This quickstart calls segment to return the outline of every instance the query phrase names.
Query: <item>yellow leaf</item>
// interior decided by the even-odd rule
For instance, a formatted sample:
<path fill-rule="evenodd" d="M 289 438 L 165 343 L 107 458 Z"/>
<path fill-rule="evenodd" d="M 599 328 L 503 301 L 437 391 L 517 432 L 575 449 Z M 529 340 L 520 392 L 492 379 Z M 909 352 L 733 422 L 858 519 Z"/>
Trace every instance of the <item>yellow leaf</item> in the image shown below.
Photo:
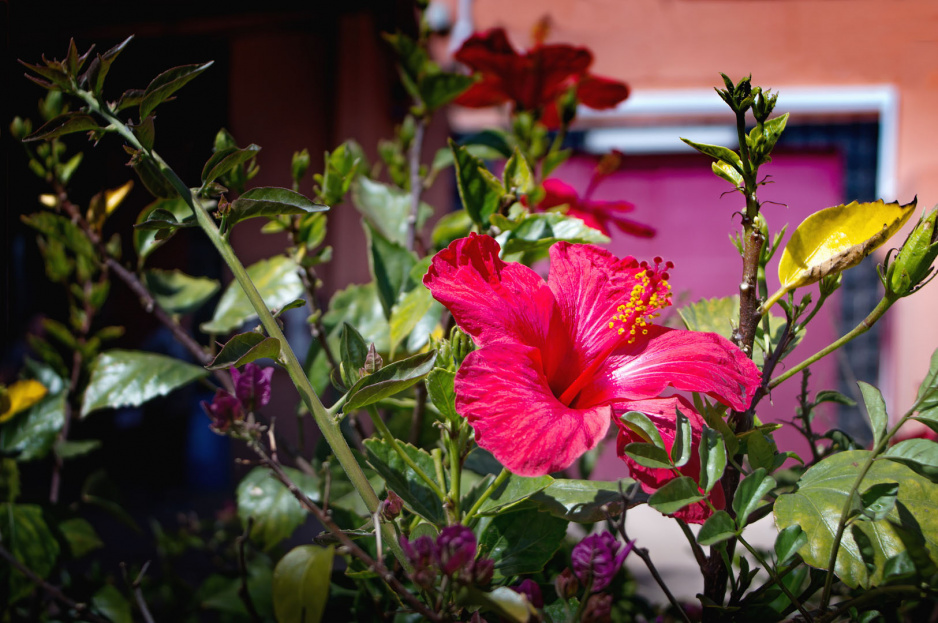
<path fill-rule="evenodd" d="M 824 209 L 811 215 L 800 224 L 784 249 L 779 266 L 780 290 L 769 299 L 763 307 L 765 311 L 787 292 L 816 282 L 827 275 L 839 273 L 858 264 L 865 257 L 891 237 L 909 218 L 914 211 L 916 200 L 906 205 L 895 203 L 885 203 L 881 201 L 866 203 L 854 202 Z"/>
<path fill-rule="evenodd" d="M 105 194 L 105 211 L 107 215 L 110 215 L 120 204 L 132 188 L 134 183 L 133 180 L 130 180 L 120 187 L 106 191 Z"/>
<path fill-rule="evenodd" d="M 0 414 L 0 423 L 4 422 L 12 418 L 16 414 L 29 408 L 40 401 L 46 394 L 48 389 L 39 382 L 35 380 L 20 380 L 7 387 L 7 392 L 10 404 L 8 409 Z"/>

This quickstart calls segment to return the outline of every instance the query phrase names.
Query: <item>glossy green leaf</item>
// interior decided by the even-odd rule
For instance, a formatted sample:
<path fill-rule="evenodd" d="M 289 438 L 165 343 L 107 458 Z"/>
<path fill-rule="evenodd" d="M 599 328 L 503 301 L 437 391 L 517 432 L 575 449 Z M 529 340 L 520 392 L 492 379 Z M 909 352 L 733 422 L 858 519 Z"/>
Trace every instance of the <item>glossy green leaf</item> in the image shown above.
<path fill-rule="evenodd" d="M 150 353 L 115 349 L 101 353 L 94 361 L 90 379 L 84 394 L 81 411 L 82 418 L 98 409 L 140 405 L 153 398 L 165 395 L 176 389 L 208 374 L 205 369 L 167 356 Z"/>
<path fill-rule="evenodd" d="M 269 259 L 261 260 L 247 268 L 248 274 L 269 309 L 277 309 L 301 297 L 304 291 L 295 263 L 287 256 L 276 256 Z M 238 282 L 234 280 L 225 291 L 215 310 L 212 320 L 201 325 L 201 329 L 208 333 L 227 333 L 256 318 L 257 314 Z"/>
<path fill-rule="evenodd" d="M 890 238 L 908 219 L 914 211 L 916 202 L 905 205 L 878 201 L 869 203 L 854 202 L 825 209 L 811 215 L 801 223 L 792 235 L 783 252 L 779 265 L 779 278 L 783 292 L 814 283 L 827 275 L 841 272 L 855 265 Z"/>
<path fill-rule="evenodd" d="M 221 288 L 217 280 L 201 277 L 192 277 L 178 270 L 171 271 L 152 269 L 144 273 L 144 284 L 156 301 L 163 309 L 172 314 L 185 314 L 194 312 L 208 301 Z"/>
<path fill-rule="evenodd" d="M 733 501 L 733 508 L 736 514 L 736 519 L 741 529 L 745 526 L 749 516 L 761 502 L 762 498 L 776 486 L 776 480 L 768 474 L 764 468 L 758 468 L 744 478 L 740 483 Z"/>
<path fill-rule="evenodd" d="M 248 332 L 236 335 L 227 342 L 215 358 L 206 368 L 210 370 L 223 369 L 233 367 L 239 367 L 262 358 L 267 358 L 277 360 L 280 356 L 281 346 L 279 340 L 256 332 Z"/>
<path fill-rule="evenodd" d="M 284 215 L 306 214 L 327 211 L 328 207 L 314 202 L 299 193 L 285 188 L 265 187 L 249 189 L 230 204 L 228 214 L 229 228 L 240 222 L 251 218 Z"/>
<path fill-rule="evenodd" d="M 573 243 L 605 244 L 609 242 L 609 238 L 580 219 L 557 212 L 527 214 L 513 221 L 499 215 L 493 215 L 490 220 L 504 232 L 498 238 L 505 254 L 544 252 L 557 241 L 565 241 Z"/>
<path fill-rule="evenodd" d="M 608 515 L 614 517 L 619 515 L 624 510 L 625 502 L 620 491 L 628 493 L 635 483 L 632 479 L 623 479 L 617 482 L 565 479 L 556 479 L 543 490 L 533 495 L 531 499 L 540 509 L 560 518 L 579 523 L 591 523 L 605 520 Z M 648 496 L 639 489 L 630 500 L 635 504 L 646 500 Z"/>
<path fill-rule="evenodd" d="M 740 188 L 744 187 L 744 180 L 742 176 L 732 165 L 722 161 L 715 161 L 711 163 L 711 167 L 714 174 L 730 183 L 734 186 Z"/>
<path fill-rule="evenodd" d="M 444 248 L 457 239 L 467 236 L 473 225 L 472 219 L 467 211 L 461 209 L 447 214 L 446 214 L 438 220 L 432 232 L 431 236 L 434 246 L 438 248 Z"/>
<path fill-rule="evenodd" d="M 466 148 L 457 145 L 450 139 L 450 147 L 453 152 L 458 192 L 464 208 L 474 222 L 483 229 L 488 227 L 489 219 L 497 210 L 503 193 L 492 187 L 480 171 L 485 168 L 483 162 L 470 154 Z"/>
<path fill-rule="evenodd" d="M 81 132 L 86 132 L 96 130 L 100 127 L 96 121 L 92 116 L 86 114 L 75 112 L 69 112 L 51 119 L 29 136 L 23 139 L 23 142 L 27 142 L 43 140 L 49 140 L 72 133 Z"/>
<path fill-rule="evenodd" d="M 44 520 L 41 507 L 34 505 L 0 503 L 0 532 L 3 536 L 3 546 L 22 564 L 43 579 L 47 578 L 54 568 L 60 551 L 58 543 Z M 5 574 L 8 585 L 3 589 L 10 604 L 30 594 L 36 587 L 33 582 L 17 571 L 11 569 Z"/>
<path fill-rule="evenodd" d="M 434 300 L 429 290 L 421 284 L 415 287 L 404 295 L 397 304 L 392 307 L 389 321 L 390 331 L 390 346 L 392 354 L 402 342 L 403 342 L 432 307 Z"/>
<path fill-rule="evenodd" d="M 472 85 L 475 81 L 474 76 L 457 73 L 438 72 L 425 75 L 419 82 L 420 95 L 424 105 L 430 111 L 434 111 L 449 103 Z"/>
<path fill-rule="evenodd" d="M 899 487 L 899 483 L 891 482 L 885 482 L 872 485 L 862 492 L 860 497 L 862 506 L 859 518 L 863 520 L 875 521 L 879 521 L 886 518 L 895 507 Z"/>
<path fill-rule="evenodd" d="M 107 617 L 113 623 L 133 623 L 131 608 L 130 604 L 126 597 L 112 584 L 106 584 L 96 592 L 92 598 L 92 604 L 95 610 Z"/>
<path fill-rule="evenodd" d="M 365 366 L 366 360 L 368 353 L 368 345 L 363 338 L 353 326 L 343 322 L 340 335 L 341 344 L 340 351 L 341 361 L 346 378 L 346 382 L 350 387 L 359 377 L 359 370 Z"/>
<path fill-rule="evenodd" d="M 885 402 L 879 390 L 875 387 L 867 383 L 860 381 L 858 384 L 870 419 L 871 427 L 874 437 L 874 446 L 877 445 L 885 434 L 888 426 L 888 417 Z"/>
<path fill-rule="evenodd" d="M 719 431 L 709 427 L 704 427 L 701 432 L 701 437 L 698 450 L 700 463 L 700 475 L 699 482 L 700 488 L 709 493 L 722 476 L 727 462 L 725 445 L 722 436 Z"/>
<path fill-rule="evenodd" d="M 664 443 L 655 425 L 648 416 L 643 413 L 636 411 L 630 411 L 621 417 L 621 421 L 634 432 L 653 445 L 666 452 Z"/>
<path fill-rule="evenodd" d="M 352 185 L 352 196 L 353 202 L 366 221 L 388 240 L 403 246 L 407 244 L 408 218 L 411 208 L 411 198 L 409 193 L 397 188 L 359 176 Z M 432 208 L 421 202 L 418 214 L 417 226 L 418 230 L 432 213 Z"/>
<path fill-rule="evenodd" d="M 705 498 L 699 492 L 697 483 L 690 477 L 679 477 L 668 482 L 649 497 L 648 504 L 663 514 L 670 515 L 690 504 L 697 502 Z"/>
<path fill-rule="evenodd" d="M 747 452 L 747 455 L 750 465 L 753 469 L 757 469 L 761 468 L 770 473 L 774 471 L 776 458 L 778 454 L 776 446 L 774 442 L 766 434 L 759 430 L 754 430 L 745 436 Z"/>
<path fill-rule="evenodd" d="M 934 511 L 934 502 L 938 497 L 938 486 L 897 462 L 876 460 L 861 485 L 863 490 L 880 483 L 900 483 L 896 505 L 885 520 L 855 523 L 870 538 L 875 550 L 875 571 L 870 575 L 850 531 L 845 534 L 837 555 L 836 574 L 843 582 L 852 588 L 876 586 L 882 582 L 884 566 L 887 560 L 906 550 L 903 540 L 915 535 L 932 559 L 938 559 L 938 516 Z M 799 524 L 808 536 L 808 542 L 799 552 L 809 565 L 823 569 L 827 568 L 834 534 L 848 494 L 856 478 L 858 469 L 868 458 L 869 452 L 862 450 L 837 453 L 812 466 L 801 478 L 797 492 L 780 495 L 774 507 L 777 526 L 782 529 L 794 524 Z"/>
<path fill-rule="evenodd" d="M 82 79 L 93 94 L 100 95 L 103 88 L 105 79 L 113 62 L 126 46 L 134 37 L 131 35 L 102 54 L 98 54 L 92 61 Z"/>
<path fill-rule="evenodd" d="M 269 550 L 288 537 L 304 522 L 307 516 L 307 511 L 284 484 L 279 481 L 266 467 L 254 467 L 238 485 L 236 493 L 238 513 L 243 525 L 247 525 L 248 518 L 253 518 L 251 539 L 265 550 Z M 296 484 L 300 491 L 314 501 L 318 501 L 319 484 L 316 478 L 292 468 L 283 468 L 289 478 Z"/>
<path fill-rule="evenodd" d="M 707 546 L 716 544 L 732 538 L 736 535 L 736 524 L 730 515 L 725 510 L 719 510 L 709 517 L 701 528 L 697 536 L 697 541 L 700 545 Z"/>
<path fill-rule="evenodd" d="M 535 573 L 541 570 L 563 543 L 568 521 L 533 509 L 526 509 L 497 515 L 484 525 L 479 536 L 479 555 L 493 558 L 495 562 L 495 578 L 499 579 L 517 575 Z"/>
<path fill-rule="evenodd" d="M 22 216 L 22 221 L 27 225 L 40 232 L 46 236 L 58 240 L 70 250 L 89 259 L 95 259 L 97 255 L 96 249 L 90 240 L 80 228 L 65 216 L 48 211 L 44 211 Z"/>
<path fill-rule="evenodd" d="M 636 442 L 625 445 L 624 452 L 627 456 L 640 465 L 648 468 L 659 469 L 671 469 L 672 465 L 671 459 L 666 450 L 650 443 Z"/>
<path fill-rule="evenodd" d="M 887 449 L 882 458 L 902 463 L 916 472 L 934 482 L 938 482 L 938 443 L 927 439 L 909 439 L 902 441 Z"/>
<path fill-rule="evenodd" d="M 697 143 L 681 137 L 681 141 L 703 154 L 729 165 L 732 169 L 740 174 L 743 173 L 742 162 L 739 156 L 732 150 L 722 146 Z"/>
<path fill-rule="evenodd" d="M 92 551 L 96 550 L 104 545 L 92 525 L 87 520 L 77 517 L 59 522 L 58 528 L 64 537 L 69 546 L 71 553 L 74 558 L 79 558 Z"/>
<path fill-rule="evenodd" d="M 160 211 L 169 212 L 175 222 L 181 222 L 190 217 L 194 217 L 191 209 L 183 199 L 177 197 L 172 199 L 159 199 L 152 203 L 142 210 L 136 221 L 137 225 L 146 223 L 154 212 Z M 157 238 L 158 231 L 143 228 L 135 227 L 133 233 L 134 246 L 138 256 L 138 263 L 142 266 L 146 258 L 154 251 L 165 242 L 165 238 Z"/>
<path fill-rule="evenodd" d="M 91 439 L 87 440 L 57 440 L 53 448 L 55 455 L 62 460 L 67 460 L 86 455 L 101 447 L 102 443 L 99 439 Z"/>
<path fill-rule="evenodd" d="M 384 478 L 387 488 L 399 495 L 408 509 L 434 524 L 442 525 L 445 521 L 445 516 L 440 499 L 421 477 L 405 463 L 389 443 L 382 439 L 372 438 L 364 441 L 369 464 Z M 433 460 L 430 454 L 409 444 L 399 443 L 403 450 L 424 473 L 432 477 L 435 472 Z"/>
<path fill-rule="evenodd" d="M 357 410 L 405 390 L 427 376 L 433 368 L 436 356 L 435 350 L 428 353 L 420 354 L 388 364 L 373 374 L 363 377 L 349 390 L 347 402 L 344 409 L 346 413 Z"/>
<path fill-rule="evenodd" d="M 778 566 L 783 565 L 791 559 L 808 541 L 808 537 L 798 524 L 793 524 L 780 531 L 776 538 L 774 548 Z"/>
<path fill-rule="evenodd" d="M 534 179 L 527 161 L 521 151 L 516 147 L 512 155 L 505 164 L 502 177 L 504 188 L 509 191 L 513 191 L 519 194 L 526 194 L 530 192 L 534 189 Z"/>
<path fill-rule="evenodd" d="M 498 587 L 491 591 L 483 591 L 471 586 L 467 586 L 457 593 L 456 597 L 457 603 L 467 606 L 473 606 L 497 613 L 501 620 L 517 623 L 527 623 L 538 613 L 529 602 L 524 594 L 518 592 L 507 586 Z"/>
<path fill-rule="evenodd" d="M 678 409 L 676 415 L 675 438 L 671 448 L 670 457 L 675 467 L 681 467 L 689 462 L 692 452 L 692 433 L 689 419 Z"/>
<path fill-rule="evenodd" d="M 388 239 L 380 232 L 366 224 L 365 228 L 369 246 L 369 265 L 385 314 L 386 318 L 390 318 L 392 309 L 405 289 L 410 284 L 410 273 L 417 261 L 415 256 L 402 245 Z"/>
<path fill-rule="evenodd" d="M 206 163 L 203 168 L 201 178 L 204 185 L 211 182 L 234 168 L 242 165 L 251 159 L 256 157 L 261 148 L 257 144 L 252 144 L 247 147 L 242 149 L 233 146 L 217 150 Z"/>
<path fill-rule="evenodd" d="M 327 603 L 334 555 L 334 546 L 322 547 L 314 545 L 301 545 L 291 550 L 278 563 L 273 572 L 273 600 L 275 612 L 278 623 L 320 623 Z"/>
<path fill-rule="evenodd" d="M 451 371 L 441 368 L 434 368 L 427 377 L 426 381 L 429 397 L 434 405 L 446 419 L 453 421 L 457 421 L 459 417 L 455 409 L 455 392 L 454 385 L 455 373 Z"/>
<path fill-rule="evenodd" d="M 145 118 L 161 103 L 165 101 L 186 84 L 208 68 L 212 63 L 211 61 L 204 64 L 193 64 L 172 68 L 160 74 L 149 84 L 144 93 L 140 106 L 140 117 Z"/>
<path fill-rule="evenodd" d="M 0 449 L 3 453 L 16 456 L 19 461 L 29 461 L 45 457 L 53 446 L 65 421 L 67 392 L 62 391 L 50 393 L 38 403 L 26 411 L 18 414 L 0 427 Z"/>
<path fill-rule="evenodd" d="M 555 480 L 549 476 L 531 477 L 524 477 L 511 474 L 483 503 L 478 512 L 482 514 L 494 514 L 502 511 L 531 497 L 535 494 L 547 488 Z"/>

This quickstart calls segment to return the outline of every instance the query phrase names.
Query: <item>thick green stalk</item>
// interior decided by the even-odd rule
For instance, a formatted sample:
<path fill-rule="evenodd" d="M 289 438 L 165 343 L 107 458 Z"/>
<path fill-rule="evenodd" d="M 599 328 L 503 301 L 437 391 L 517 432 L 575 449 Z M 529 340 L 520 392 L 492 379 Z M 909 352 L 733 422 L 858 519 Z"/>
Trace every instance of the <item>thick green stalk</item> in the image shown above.
<path fill-rule="evenodd" d="M 222 236 L 216 224 L 203 206 L 193 198 L 191 191 L 165 161 L 154 152 L 145 148 L 129 128 L 100 104 L 91 93 L 80 90 L 76 93 L 86 102 L 91 110 L 101 116 L 110 124 L 108 129 L 116 132 L 135 148 L 149 155 L 158 165 L 161 173 L 172 185 L 193 211 L 200 226 L 226 263 L 257 313 L 261 323 L 268 335 L 280 341 L 282 361 L 292 381 L 344 471 L 372 514 L 377 511 L 380 501 L 341 433 L 337 420 L 330 416 L 316 394 L 299 361 L 236 254 L 229 244 Z M 398 560 L 407 567 L 407 562 L 398 542 L 392 526 L 382 523 L 383 537 Z"/>
<path fill-rule="evenodd" d="M 466 525 L 471 525 L 470 523 L 474 518 L 484 503 L 504 482 L 511 475 L 508 470 L 503 468 L 502 470 L 492 483 L 480 496 L 474 504 L 465 515 L 463 523 Z"/>

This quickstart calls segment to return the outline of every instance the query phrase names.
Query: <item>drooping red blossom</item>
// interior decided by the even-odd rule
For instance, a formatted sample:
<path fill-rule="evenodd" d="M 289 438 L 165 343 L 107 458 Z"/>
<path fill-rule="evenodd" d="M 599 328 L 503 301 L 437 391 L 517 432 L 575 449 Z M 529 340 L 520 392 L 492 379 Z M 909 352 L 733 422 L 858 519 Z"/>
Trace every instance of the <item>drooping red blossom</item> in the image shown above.
<path fill-rule="evenodd" d="M 599 247 L 558 242 L 550 248 L 550 274 L 546 282 L 528 266 L 501 261 L 497 242 L 490 237 L 474 234 L 454 242 L 435 256 L 423 281 L 435 298 L 449 309 L 459 327 L 473 338 L 479 348 L 467 356 L 456 374 L 456 410 L 472 424 L 478 445 L 490 451 L 509 471 L 524 476 L 538 476 L 566 468 L 603 439 L 616 412 L 635 410 L 657 414 L 673 411 L 673 398 L 658 398 L 667 388 L 702 392 L 735 409 L 746 409 L 761 378 L 758 369 L 736 346 L 717 334 L 669 329 L 651 324 L 659 311 L 670 304 L 669 264 L 640 262 L 631 257 L 619 259 Z"/>
<path fill-rule="evenodd" d="M 571 554 L 571 559 L 573 570 L 580 582 L 590 586 L 591 593 L 601 591 L 609 585 L 621 567 L 626 557 L 633 550 L 634 540 L 627 543 L 624 547 L 610 531 L 584 537 L 574 548 Z"/>
<path fill-rule="evenodd" d="M 211 419 L 210 428 L 214 431 L 221 434 L 226 433 L 234 423 L 244 419 L 244 414 L 242 408 L 242 404 L 240 400 L 223 389 L 218 389 L 211 402 L 201 401 L 202 408 Z"/>
<path fill-rule="evenodd" d="M 263 368 L 253 363 L 247 363 L 241 371 L 236 368 L 231 369 L 232 380 L 235 386 L 235 394 L 247 411 L 253 411 L 269 403 L 271 394 L 271 381 L 274 370 L 272 367 Z"/>
<path fill-rule="evenodd" d="M 655 237 L 656 229 L 623 216 L 635 209 L 634 205 L 625 201 L 609 201 L 593 200 L 587 197 L 582 197 L 569 185 L 555 178 L 543 181 L 545 196 L 536 206 L 537 210 L 543 211 L 563 205 L 567 205 L 566 214 L 581 219 L 590 227 L 600 231 L 606 235 L 610 235 L 610 228 L 614 227 L 624 233 L 643 238 Z"/>
<path fill-rule="evenodd" d="M 552 116 L 557 118 L 556 100 L 568 90 L 576 86 L 579 102 L 592 108 L 610 108 L 628 97 L 628 87 L 621 82 L 588 74 L 587 70 L 594 58 L 587 48 L 561 44 L 543 44 L 538 42 L 529 50 L 520 53 L 510 43 L 504 30 L 497 28 L 471 35 L 455 54 L 455 59 L 482 75 L 481 79 L 456 99 L 456 103 L 469 107 L 487 107 L 509 102 L 518 110 L 545 112 L 553 108 Z"/>

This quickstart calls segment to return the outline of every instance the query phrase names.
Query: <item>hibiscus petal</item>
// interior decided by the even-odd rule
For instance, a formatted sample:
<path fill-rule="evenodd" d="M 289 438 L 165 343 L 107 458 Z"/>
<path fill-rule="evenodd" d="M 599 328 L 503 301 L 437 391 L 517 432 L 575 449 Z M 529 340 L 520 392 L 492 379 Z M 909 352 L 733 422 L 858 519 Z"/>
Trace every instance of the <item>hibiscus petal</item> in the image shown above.
<path fill-rule="evenodd" d="M 475 83 L 467 90 L 458 96 L 454 101 L 458 105 L 471 108 L 482 108 L 499 105 L 510 100 L 510 96 L 507 92 L 501 79 L 493 75 L 485 74 L 481 80 Z"/>
<path fill-rule="evenodd" d="M 572 85 L 577 77 L 584 73 L 592 62 L 592 53 L 586 48 L 573 46 L 566 44 L 551 44 L 537 47 L 529 51 L 527 55 L 532 60 L 534 73 L 538 78 L 538 101 L 529 102 L 532 107 L 541 108 L 551 103 Z"/>
<path fill-rule="evenodd" d="M 507 35 L 503 28 L 496 28 L 474 34 L 468 38 L 454 55 L 455 59 L 476 71 L 498 74 L 503 70 L 505 63 L 520 56 L 508 40 Z"/>
<path fill-rule="evenodd" d="M 577 401 L 583 404 L 628 400 L 639 400 L 656 397 L 669 386 L 679 390 L 703 392 L 717 400 L 738 410 L 746 409 L 761 381 L 761 375 L 756 365 L 728 340 L 716 334 L 671 329 L 649 325 L 648 334 L 630 344 L 624 343 L 613 352 L 596 372 L 594 382 L 585 388 Z"/>
<path fill-rule="evenodd" d="M 629 88 L 625 83 L 609 78 L 588 74 L 579 81 L 577 88 L 577 96 L 579 103 L 593 109 L 606 109 L 614 107 L 629 97 Z"/>
<path fill-rule="evenodd" d="M 436 299 L 449 309 L 460 328 L 474 338 L 479 346 L 500 342 L 538 346 L 546 344 L 552 318 L 556 316 L 553 294 L 539 275 L 526 266 L 516 263 L 506 263 L 498 257 L 499 244 L 489 236 L 472 234 L 467 238 L 456 240 L 435 256 L 423 281 Z"/>
<path fill-rule="evenodd" d="M 649 417 L 659 430 L 666 449 L 670 453 L 676 434 L 676 410 L 679 409 L 690 421 L 692 433 L 691 438 L 691 460 L 679 469 L 681 474 L 699 480 L 700 475 L 699 444 L 704 421 L 687 400 L 679 396 L 665 398 L 617 403 L 614 409 L 614 418 L 618 426 L 617 445 L 617 454 L 629 467 L 630 475 L 641 484 L 642 488 L 648 493 L 653 493 L 677 476 L 672 470 L 648 468 L 632 461 L 623 451 L 629 443 L 645 441 L 621 422 L 620 417 L 629 411 L 639 411 Z M 690 523 L 703 523 L 712 513 L 706 502 L 702 501 L 683 508 L 673 515 Z M 716 509 L 723 509 L 725 505 L 725 497 L 721 484 L 717 483 L 709 494 L 710 501 Z"/>
<path fill-rule="evenodd" d="M 477 444 L 488 450 L 511 472 L 523 476 L 539 476 L 566 468 L 584 453 L 593 448 L 602 440 L 610 425 L 611 409 L 608 405 L 587 409 L 571 409 L 560 403 L 548 387 L 539 350 L 519 345 L 492 345 L 471 353 L 463 362 L 457 374 L 455 383 L 457 412 L 467 419 L 474 430 Z"/>

